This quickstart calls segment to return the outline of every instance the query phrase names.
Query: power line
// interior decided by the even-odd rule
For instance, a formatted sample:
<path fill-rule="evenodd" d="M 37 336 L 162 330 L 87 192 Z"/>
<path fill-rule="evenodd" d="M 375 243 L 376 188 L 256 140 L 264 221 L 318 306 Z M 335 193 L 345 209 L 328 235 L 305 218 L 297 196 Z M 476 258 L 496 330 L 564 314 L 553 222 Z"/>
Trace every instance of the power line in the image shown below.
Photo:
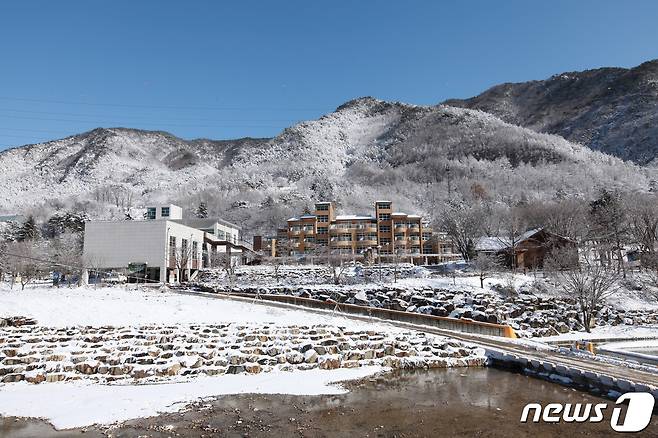
<path fill-rule="evenodd" d="M 214 111 L 289 111 L 293 112 L 314 111 L 326 111 L 328 108 L 303 108 L 269 107 L 250 107 L 228 106 L 221 107 L 215 106 L 192 106 L 170 105 L 156 105 L 134 104 L 107 103 L 93 102 L 70 101 L 56 100 L 50 100 L 27 98 L 23 98 L 0 96 L 0 100 L 58 104 L 67 105 L 75 105 L 94 106 L 128 108 L 146 108 L 176 110 L 191 110 Z"/>
<path fill-rule="evenodd" d="M 131 115 L 129 116 L 123 116 L 132 119 L 146 119 L 148 120 L 155 119 L 159 121 L 199 121 L 222 122 L 273 122 L 294 123 L 300 120 L 298 119 L 232 119 L 210 118 L 162 118 L 156 115 L 150 116 L 139 116 Z M 105 115 L 82 113 L 71 113 L 63 112 L 43 111 L 25 110 L 0 108 L 0 111 L 16 113 L 31 114 L 37 114 L 61 116 L 83 117 L 108 118 L 117 117 L 117 115 Z"/>
<path fill-rule="evenodd" d="M 121 121 L 115 121 L 105 120 L 101 121 L 83 120 L 67 119 L 51 118 L 29 117 L 25 116 L 3 115 L 1 116 L 4 118 L 46 121 L 82 123 L 87 123 L 97 125 L 101 125 L 110 123 L 113 124 L 123 124 L 127 120 Z M 207 128 L 230 128 L 253 127 L 265 127 L 280 128 L 280 125 L 251 124 L 235 125 L 205 125 L 166 123 L 165 126 L 182 127 Z M 153 124 L 157 124 L 157 122 L 153 122 Z"/>

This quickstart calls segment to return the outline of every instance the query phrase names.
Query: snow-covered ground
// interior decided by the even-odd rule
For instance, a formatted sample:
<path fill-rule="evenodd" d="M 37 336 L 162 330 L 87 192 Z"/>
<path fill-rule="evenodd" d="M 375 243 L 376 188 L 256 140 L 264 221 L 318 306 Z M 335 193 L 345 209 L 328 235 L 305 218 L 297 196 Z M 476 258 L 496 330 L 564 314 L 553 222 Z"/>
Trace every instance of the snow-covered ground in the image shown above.
<path fill-rule="evenodd" d="M 65 382 L 36 385 L 21 383 L 0 386 L 0 415 L 42 418 L 48 420 L 56 429 L 66 429 L 98 424 L 108 424 L 170 412 L 177 412 L 190 403 L 204 399 L 223 395 L 251 393 L 305 395 L 332 394 L 344 393 L 345 389 L 331 383 L 366 377 L 386 369 L 374 366 L 348 369 L 295 371 L 250 375 L 226 375 L 219 377 L 198 377 L 189 381 L 166 384 L 132 385 L 99 385 L 80 382 Z"/>
<path fill-rule="evenodd" d="M 165 290 L 146 288 L 135 289 L 82 287 L 78 288 L 27 288 L 23 291 L 0 286 L 0 316 L 22 316 L 36 319 L 39 325 L 51 327 L 81 326 L 130 326 L 148 324 L 172 325 L 190 323 L 269 323 L 277 325 L 287 325 L 302 324 L 306 325 L 327 324 L 351 328 L 374 328 L 371 324 L 355 321 L 336 314 L 285 309 L 251 302 L 241 302 L 219 298 L 208 298 L 203 296 L 183 295 Z M 385 330 L 395 330 L 392 326 L 386 325 Z"/>
<path fill-rule="evenodd" d="M 169 326 L 168 333 L 175 333 L 174 327 L 197 324 L 201 333 L 204 324 L 233 323 L 242 332 L 259 325 L 263 327 L 318 326 L 333 326 L 372 334 L 376 338 L 386 334 L 396 341 L 404 336 L 401 330 L 382 322 L 374 323 L 354 321 L 330 312 L 309 312 L 221 298 L 178 294 L 167 290 L 114 288 L 28 288 L 24 291 L 2 287 L 0 291 L 0 317 L 22 316 L 35 319 L 38 325 L 0 328 L 0 342 L 17 343 L 14 334 L 24 333 L 22 346 L 14 345 L 11 353 L 4 348 L 0 354 L 7 372 L 20 376 L 42 371 L 29 369 L 41 363 L 43 359 L 25 351 L 28 346 L 64 355 L 71 361 L 75 355 L 103 354 L 126 356 L 131 352 L 120 348 L 102 354 L 99 347 L 104 341 L 97 339 L 81 340 L 74 337 L 72 327 L 133 327 L 137 330 L 146 326 Z M 199 374 L 177 375 L 170 379 L 165 378 L 140 385 L 128 375 L 116 381 L 91 380 L 92 376 L 65 374 L 79 379 L 36 384 L 13 380 L 0 384 L 0 415 L 44 418 L 60 429 L 112 423 L 179 410 L 192 402 L 215 396 L 246 393 L 306 394 L 337 394 L 345 390 L 331 383 L 360 378 L 389 369 L 385 365 L 352 360 L 353 368 L 321 369 L 313 362 L 314 369 L 296 369 L 288 365 L 269 367 L 272 371 L 253 374 L 233 374 L 209 375 Z M 472 359 L 481 365 L 484 359 L 483 352 L 470 349 L 468 353 L 460 354 L 463 359 L 455 359 L 463 366 L 471 365 L 465 360 Z M 63 339 L 39 338 L 39 327 L 49 327 L 64 333 Z M 66 343 L 70 348 L 58 351 L 55 342 Z M 458 348 L 449 347 L 444 355 L 456 353 Z M 15 365 L 27 371 L 7 371 Z M 437 360 L 450 363 L 451 357 L 442 357 Z M 27 338 L 37 338 L 37 343 L 30 343 Z M 408 359 L 393 357 L 394 362 Z M 144 337 L 135 345 L 142 345 Z M 131 362 L 136 370 L 140 366 Z"/>

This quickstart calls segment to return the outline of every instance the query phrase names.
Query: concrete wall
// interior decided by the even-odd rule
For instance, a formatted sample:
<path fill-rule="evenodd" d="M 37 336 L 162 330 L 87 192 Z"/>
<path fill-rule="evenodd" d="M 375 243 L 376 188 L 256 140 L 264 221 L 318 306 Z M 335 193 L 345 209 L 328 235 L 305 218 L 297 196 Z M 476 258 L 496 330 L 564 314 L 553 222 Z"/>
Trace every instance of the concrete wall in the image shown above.
<path fill-rule="evenodd" d="M 84 261 L 87 266 L 103 268 L 126 268 L 130 262 L 146 263 L 152 267 L 163 266 L 166 246 L 166 228 L 169 221 L 94 221 L 85 223 L 85 229 L 83 253 Z"/>

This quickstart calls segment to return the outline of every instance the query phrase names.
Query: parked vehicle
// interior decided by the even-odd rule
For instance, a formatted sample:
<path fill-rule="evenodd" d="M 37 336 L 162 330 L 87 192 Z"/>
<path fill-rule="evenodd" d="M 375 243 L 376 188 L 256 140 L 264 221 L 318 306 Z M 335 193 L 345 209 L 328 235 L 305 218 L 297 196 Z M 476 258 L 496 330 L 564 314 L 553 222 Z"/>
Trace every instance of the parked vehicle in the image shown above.
<path fill-rule="evenodd" d="M 105 275 L 105 277 L 103 280 L 104 283 L 117 284 L 123 283 L 127 282 L 127 277 L 123 274 L 116 272 L 110 272 Z"/>

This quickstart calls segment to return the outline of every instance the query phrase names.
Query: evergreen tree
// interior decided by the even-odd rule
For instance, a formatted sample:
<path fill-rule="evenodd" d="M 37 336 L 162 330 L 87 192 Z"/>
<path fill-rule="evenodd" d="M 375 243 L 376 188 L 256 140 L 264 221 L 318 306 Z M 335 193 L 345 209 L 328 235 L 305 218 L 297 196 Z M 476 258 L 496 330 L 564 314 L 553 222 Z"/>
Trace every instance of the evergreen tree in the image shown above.
<path fill-rule="evenodd" d="M 199 218 L 207 218 L 208 216 L 207 206 L 206 203 L 202 201 L 199 205 L 195 213 L 195 216 Z"/>
<path fill-rule="evenodd" d="M 21 227 L 18 233 L 17 239 L 18 241 L 33 240 L 39 237 L 40 233 L 35 220 L 31 214 Z"/>

